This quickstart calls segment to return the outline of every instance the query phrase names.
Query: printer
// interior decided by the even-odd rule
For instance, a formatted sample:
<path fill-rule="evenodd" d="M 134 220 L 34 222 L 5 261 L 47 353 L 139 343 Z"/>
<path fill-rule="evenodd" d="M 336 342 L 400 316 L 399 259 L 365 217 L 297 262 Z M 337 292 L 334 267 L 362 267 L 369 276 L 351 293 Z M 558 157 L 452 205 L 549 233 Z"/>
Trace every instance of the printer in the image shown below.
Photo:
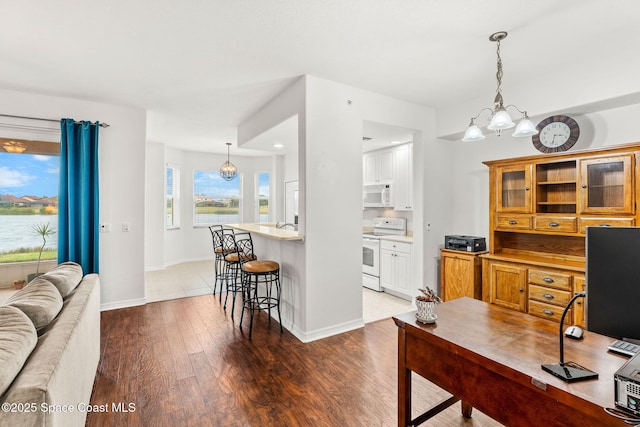
<path fill-rule="evenodd" d="M 615 388 L 615 406 L 631 413 L 636 416 L 640 416 L 640 353 L 638 353 L 629 360 L 614 374 Z"/>
<path fill-rule="evenodd" d="M 469 252 L 477 252 L 486 251 L 486 242 L 485 238 L 481 237 L 472 236 L 456 235 L 449 235 L 445 237 L 445 248 L 455 250 Z"/>

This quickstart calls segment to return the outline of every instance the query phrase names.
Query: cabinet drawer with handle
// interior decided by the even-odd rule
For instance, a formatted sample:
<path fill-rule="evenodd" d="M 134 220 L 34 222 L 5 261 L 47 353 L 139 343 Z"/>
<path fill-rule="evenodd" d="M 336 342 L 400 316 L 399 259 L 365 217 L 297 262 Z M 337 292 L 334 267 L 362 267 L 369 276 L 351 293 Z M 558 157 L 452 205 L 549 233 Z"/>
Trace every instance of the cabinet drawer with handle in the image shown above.
<path fill-rule="evenodd" d="M 397 251 L 400 252 L 411 253 L 412 245 L 411 243 L 407 243 L 395 241 L 380 239 L 381 243 L 380 248 L 383 250 Z"/>
<path fill-rule="evenodd" d="M 563 308 L 567 305 L 571 297 L 571 293 L 569 292 L 536 285 L 529 285 L 529 299 L 534 300 L 560 306 Z"/>
<path fill-rule="evenodd" d="M 635 225 L 635 221 L 634 218 L 580 218 L 579 223 L 579 232 L 586 235 L 586 227 L 592 226 L 603 227 L 630 227 Z"/>
<path fill-rule="evenodd" d="M 529 301 L 529 314 L 542 318 L 552 320 L 559 322 L 565 307 L 556 306 L 536 301 Z M 565 325 L 569 325 L 573 324 L 573 316 L 572 309 L 570 309 L 567 314 L 565 321 Z"/>
<path fill-rule="evenodd" d="M 528 283 L 534 285 L 541 285 L 547 287 L 551 287 L 571 292 L 571 280 L 572 276 L 567 274 L 552 272 L 541 270 L 530 269 L 528 273 Z"/>
<path fill-rule="evenodd" d="M 498 229 L 507 230 L 532 230 L 532 217 L 529 215 L 496 215 L 496 225 Z"/>
<path fill-rule="evenodd" d="M 534 227 L 536 231 L 544 231 L 567 232 L 577 232 L 577 218 L 573 217 L 558 217 L 536 216 L 534 223 Z"/>

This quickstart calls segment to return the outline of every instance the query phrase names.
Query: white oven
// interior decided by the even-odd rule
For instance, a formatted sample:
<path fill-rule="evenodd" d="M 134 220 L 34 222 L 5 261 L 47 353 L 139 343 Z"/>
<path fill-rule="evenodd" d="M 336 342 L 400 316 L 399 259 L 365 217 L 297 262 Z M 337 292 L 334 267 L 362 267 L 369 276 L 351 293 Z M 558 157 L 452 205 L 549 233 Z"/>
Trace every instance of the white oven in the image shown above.
<path fill-rule="evenodd" d="M 363 271 L 363 286 L 377 291 L 381 291 L 380 282 L 380 264 L 379 266 L 380 258 L 380 240 L 377 236 L 367 235 L 363 235 L 362 263 Z"/>
<path fill-rule="evenodd" d="M 363 233 L 363 248 L 362 253 L 363 275 L 363 286 L 380 292 L 382 289 L 380 282 L 380 236 L 389 235 L 406 235 L 406 219 L 402 218 L 392 218 L 378 217 L 374 219 L 373 233 Z"/>

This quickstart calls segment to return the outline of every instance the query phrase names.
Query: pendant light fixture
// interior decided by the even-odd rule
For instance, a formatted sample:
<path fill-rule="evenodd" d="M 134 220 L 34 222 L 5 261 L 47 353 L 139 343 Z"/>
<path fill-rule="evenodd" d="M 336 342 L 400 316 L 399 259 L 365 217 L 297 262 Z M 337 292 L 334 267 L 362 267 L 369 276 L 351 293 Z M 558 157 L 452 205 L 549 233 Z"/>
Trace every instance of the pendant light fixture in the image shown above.
<path fill-rule="evenodd" d="M 233 180 L 237 175 L 237 170 L 236 166 L 229 162 L 229 150 L 232 143 L 226 143 L 228 151 L 228 156 L 227 160 L 220 168 L 220 175 L 224 180 L 229 181 Z"/>
<path fill-rule="evenodd" d="M 517 126 L 512 136 L 517 137 L 525 137 L 537 134 L 539 132 L 529 118 L 526 111 L 522 111 L 514 105 L 510 105 L 504 106 L 501 91 L 501 86 L 503 74 L 502 63 L 500 52 L 500 41 L 507 37 L 507 32 L 502 31 L 492 34 L 489 38 L 489 40 L 497 43 L 497 71 L 496 75 L 497 83 L 497 89 L 493 108 L 488 107 L 481 110 L 476 116 L 472 118 L 463 138 L 463 141 L 474 141 L 483 140 L 485 137 L 480 129 L 475 122 L 484 111 L 491 111 L 490 122 L 487 128 L 496 132 L 497 136 L 500 136 L 502 130 L 511 128 L 515 126 L 506 108 L 512 107 L 522 115 L 521 120 Z"/>

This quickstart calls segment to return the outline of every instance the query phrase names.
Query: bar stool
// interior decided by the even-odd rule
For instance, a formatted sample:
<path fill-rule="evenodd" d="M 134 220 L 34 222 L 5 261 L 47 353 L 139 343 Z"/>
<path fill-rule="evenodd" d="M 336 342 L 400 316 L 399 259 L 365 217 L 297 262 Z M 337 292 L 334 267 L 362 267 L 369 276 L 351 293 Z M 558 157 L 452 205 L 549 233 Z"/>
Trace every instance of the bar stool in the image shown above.
<path fill-rule="evenodd" d="M 214 260 L 214 276 L 215 276 L 213 292 L 215 295 L 218 284 L 220 289 L 219 294 L 219 301 L 221 302 L 222 291 L 226 265 L 225 256 L 236 251 L 235 242 L 233 236 L 233 230 L 229 228 L 224 228 L 221 224 L 208 227 L 212 235 L 213 247 L 215 259 Z"/>
<path fill-rule="evenodd" d="M 283 333 L 280 308 L 280 299 L 281 287 L 279 277 L 279 263 L 269 260 L 244 261 L 241 265 L 243 289 L 243 307 L 240 322 L 240 327 L 242 330 L 242 322 L 245 309 L 248 309 L 250 313 L 250 320 L 249 339 L 252 339 L 252 332 L 253 320 L 255 311 L 267 309 L 270 323 L 271 319 L 271 309 L 276 307 L 278 314 L 278 318 L 280 325 L 280 331 Z M 264 292 L 262 295 L 258 288 Z"/>
<path fill-rule="evenodd" d="M 223 307 L 226 310 L 229 293 L 232 293 L 232 301 L 231 318 L 234 319 L 234 312 L 236 295 L 243 292 L 243 287 L 241 278 L 241 264 L 248 261 L 252 261 L 257 259 L 253 251 L 253 244 L 251 234 L 247 232 L 236 233 L 232 232 L 229 236 L 233 239 L 234 245 L 234 252 L 224 255 L 225 267 L 225 273 L 223 274 L 222 281 L 224 283 L 226 290 L 225 302 Z"/>

